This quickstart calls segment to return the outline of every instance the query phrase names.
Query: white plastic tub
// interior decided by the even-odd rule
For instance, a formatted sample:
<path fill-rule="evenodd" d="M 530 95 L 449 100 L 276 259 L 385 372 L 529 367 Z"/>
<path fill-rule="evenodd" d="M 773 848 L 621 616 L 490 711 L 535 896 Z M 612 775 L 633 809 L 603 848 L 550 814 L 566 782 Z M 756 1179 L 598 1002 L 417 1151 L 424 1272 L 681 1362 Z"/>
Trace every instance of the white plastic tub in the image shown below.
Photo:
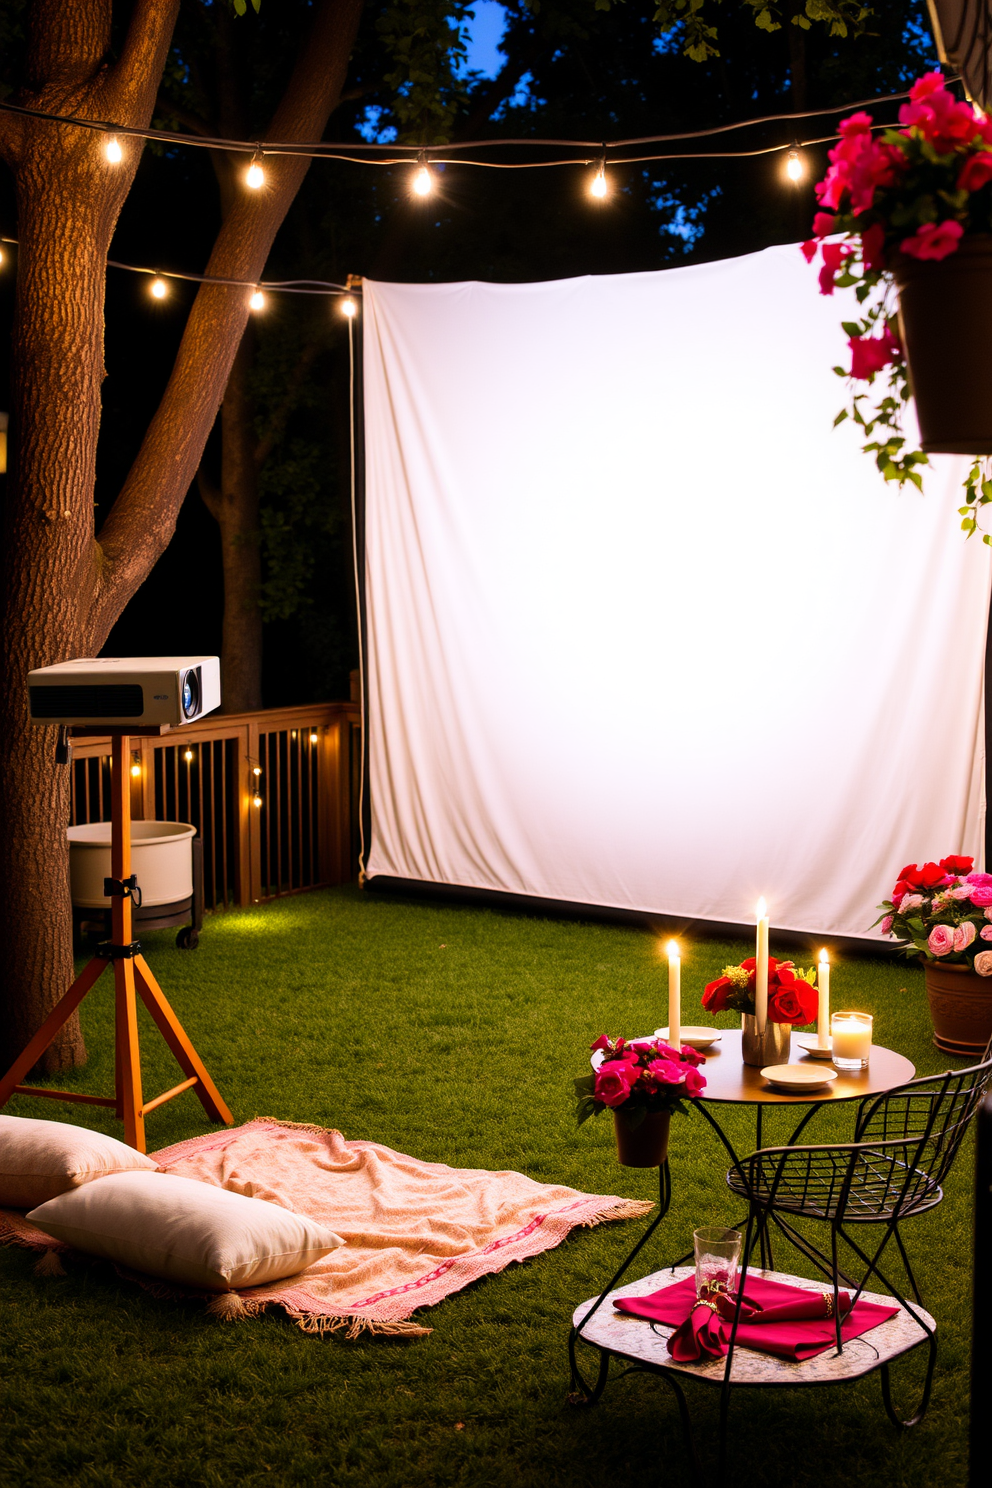
<path fill-rule="evenodd" d="M 131 825 L 131 868 L 137 879 L 143 906 L 171 903 L 192 897 L 192 841 L 197 829 L 190 824 L 154 821 L 133 821 Z M 111 876 L 111 823 L 99 822 L 67 828 L 70 847 L 70 879 L 72 904 L 84 908 L 108 908 L 111 902 L 103 893 L 104 879 Z"/>

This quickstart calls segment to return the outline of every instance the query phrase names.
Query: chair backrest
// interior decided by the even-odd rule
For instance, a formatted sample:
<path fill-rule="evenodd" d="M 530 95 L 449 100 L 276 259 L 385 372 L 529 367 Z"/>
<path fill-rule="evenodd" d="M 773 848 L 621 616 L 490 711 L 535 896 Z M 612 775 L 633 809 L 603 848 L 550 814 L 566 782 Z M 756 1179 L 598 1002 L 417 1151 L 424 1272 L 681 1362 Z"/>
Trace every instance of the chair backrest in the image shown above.
<path fill-rule="evenodd" d="M 907 1143 L 907 1159 L 911 1166 L 926 1173 L 933 1182 L 942 1184 L 952 1165 L 969 1123 L 974 1117 L 992 1082 L 991 1042 L 982 1062 L 962 1070 L 916 1079 L 883 1095 L 866 1097 L 859 1104 L 855 1135 L 856 1142 L 883 1142 L 899 1139 Z"/>

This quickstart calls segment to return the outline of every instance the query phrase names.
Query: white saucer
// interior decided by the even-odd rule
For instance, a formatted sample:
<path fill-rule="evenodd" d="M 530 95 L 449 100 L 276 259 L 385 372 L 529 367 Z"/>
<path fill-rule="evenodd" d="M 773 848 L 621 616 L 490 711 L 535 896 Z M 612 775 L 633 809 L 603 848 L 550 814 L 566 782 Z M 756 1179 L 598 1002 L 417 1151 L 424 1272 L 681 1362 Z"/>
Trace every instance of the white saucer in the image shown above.
<path fill-rule="evenodd" d="M 815 1033 L 795 1036 L 795 1043 L 809 1055 L 814 1058 L 828 1060 L 832 1059 L 832 1044 L 830 1035 L 827 1036 L 827 1043 L 825 1048 L 820 1048 L 818 1044 L 818 1037 Z"/>
<path fill-rule="evenodd" d="M 825 1068 L 802 1064 L 787 1064 L 765 1067 L 760 1072 L 763 1077 L 776 1087 L 795 1093 L 816 1090 L 826 1087 L 838 1077 L 838 1072 L 831 1067 Z"/>
<path fill-rule="evenodd" d="M 686 1026 L 681 1028 L 681 1043 L 699 1050 L 705 1049 L 720 1041 L 722 1036 L 721 1031 L 715 1028 L 703 1026 Z M 668 1026 L 654 1030 L 654 1037 L 668 1040 L 669 1032 Z"/>

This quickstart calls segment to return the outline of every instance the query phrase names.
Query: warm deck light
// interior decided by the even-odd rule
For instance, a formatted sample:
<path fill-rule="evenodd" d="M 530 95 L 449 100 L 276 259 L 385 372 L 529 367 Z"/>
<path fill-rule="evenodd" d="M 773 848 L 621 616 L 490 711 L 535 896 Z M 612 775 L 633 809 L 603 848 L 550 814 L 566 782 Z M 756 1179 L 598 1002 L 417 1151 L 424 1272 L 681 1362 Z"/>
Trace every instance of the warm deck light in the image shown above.
<path fill-rule="evenodd" d="M 785 169 L 787 177 L 794 183 L 798 183 L 804 178 L 806 173 L 804 161 L 798 149 L 793 147 L 788 154 Z"/>
<path fill-rule="evenodd" d="M 607 196 L 609 187 L 605 175 L 605 162 L 601 161 L 589 186 L 589 192 L 594 198 L 603 199 Z"/>
<path fill-rule="evenodd" d="M 184 753 L 184 759 L 187 764 L 192 762 L 193 758 L 193 753 L 191 749 L 187 748 Z"/>
<path fill-rule="evenodd" d="M 247 185 L 254 190 L 262 187 L 265 181 L 265 174 L 262 164 L 262 151 L 257 151 L 248 167 L 245 178 Z"/>
<path fill-rule="evenodd" d="M 310 744 L 318 744 L 318 737 L 317 733 L 310 733 Z"/>
<path fill-rule="evenodd" d="M 250 308 L 255 312 L 264 308 L 266 303 L 264 294 L 259 290 L 256 289 L 252 294 L 249 301 Z"/>
<path fill-rule="evenodd" d="M 354 298 L 349 295 L 342 299 L 340 306 L 341 313 L 349 319 L 354 318 L 357 314 L 357 303 Z"/>
<path fill-rule="evenodd" d="M 253 806 L 260 809 L 263 803 L 260 795 L 256 794 L 253 798 Z"/>
<path fill-rule="evenodd" d="M 159 300 L 164 299 L 167 295 L 168 291 L 168 287 L 165 281 L 160 277 L 156 277 L 152 282 L 150 288 L 150 292 L 153 297 Z"/>
<path fill-rule="evenodd" d="M 121 147 L 117 138 L 112 134 L 105 147 L 105 155 L 108 162 L 112 164 L 120 163 L 122 156 Z"/>

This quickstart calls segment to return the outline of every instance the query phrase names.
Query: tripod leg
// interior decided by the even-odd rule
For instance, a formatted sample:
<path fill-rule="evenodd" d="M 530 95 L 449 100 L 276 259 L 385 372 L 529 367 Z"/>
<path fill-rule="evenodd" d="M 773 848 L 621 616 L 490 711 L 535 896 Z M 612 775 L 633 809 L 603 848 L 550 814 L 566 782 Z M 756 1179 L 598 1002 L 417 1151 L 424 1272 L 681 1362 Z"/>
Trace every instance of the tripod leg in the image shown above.
<path fill-rule="evenodd" d="M 184 1073 L 189 1077 L 196 1077 L 198 1082 L 194 1089 L 209 1117 L 228 1126 L 233 1124 L 233 1117 L 220 1095 L 188 1036 L 179 1021 L 143 958 L 139 954 L 134 961 L 136 987 L 149 1012 Z"/>
<path fill-rule="evenodd" d="M 107 960 L 98 957 L 91 960 L 77 979 L 60 1000 L 31 1040 L 24 1051 L 0 1080 L 0 1108 L 4 1105 L 14 1091 L 49 1046 L 59 1030 L 77 1008 L 108 964 Z"/>
<path fill-rule="evenodd" d="M 115 1013 L 117 1058 L 120 1074 L 120 1084 L 117 1091 L 117 1098 L 122 1107 L 126 1143 L 142 1153 L 146 1152 L 142 1098 L 141 1075 L 137 1024 L 134 962 L 130 957 L 115 961 Z"/>

